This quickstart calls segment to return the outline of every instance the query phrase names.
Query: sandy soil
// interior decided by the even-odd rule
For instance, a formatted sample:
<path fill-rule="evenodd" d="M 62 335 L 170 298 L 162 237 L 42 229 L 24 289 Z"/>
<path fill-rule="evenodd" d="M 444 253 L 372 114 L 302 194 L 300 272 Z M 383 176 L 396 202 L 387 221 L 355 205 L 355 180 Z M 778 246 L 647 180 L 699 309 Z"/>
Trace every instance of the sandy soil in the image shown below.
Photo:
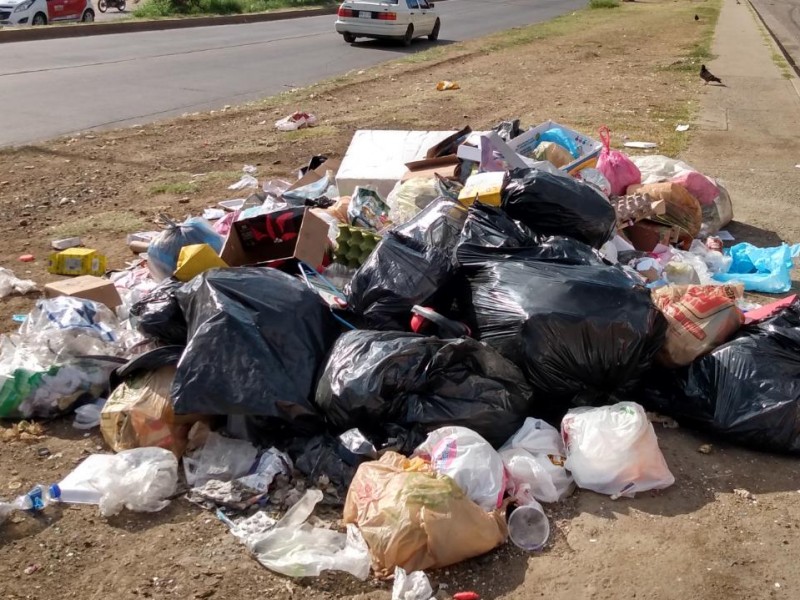
<path fill-rule="evenodd" d="M 97 133 L 3 153 L 6 168 L 0 182 L 0 265 L 44 283 L 49 240 L 76 234 L 107 254 L 117 269 L 133 258 L 124 245 L 125 232 L 151 228 L 158 211 L 181 217 L 236 195 L 226 190 L 244 164 L 257 164 L 260 177 L 287 177 L 314 153 L 342 156 L 355 128 L 454 128 L 469 122 L 476 129 L 516 115 L 529 124 L 550 118 L 589 133 L 606 122 L 616 135 L 659 142 L 664 149 L 681 149 L 673 127 L 684 120 L 703 92 L 695 75 L 675 68 L 709 27 L 708 4 L 683 1 L 625 4 L 621 9 L 565 17 L 530 34 L 512 33 L 528 43 L 484 53 L 499 38 L 448 49 L 432 58 L 433 64 L 410 62 L 384 66 L 306 91 L 290 93 L 262 104 L 119 131 Z M 710 440 L 695 433 L 655 426 L 677 484 L 665 491 L 617 501 L 583 491 L 561 504 L 548 507 L 553 533 L 547 550 L 531 556 L 508 545 L 492 553 L 430 575 L 442 600 L 461 590 L 475 590 L 485 598 L 609 599 L 634 598 L 796 598 L 800 593 L 800 576 L 794 560 L 800 539 L 800 479 L 792 459 L 750 452 L 715 442 L 707 455 L 697 449 Z M 104 520 L 94 507 L 55 508 L 38 517 L 22 517 L 0 528 L 0 597 L 106 599 L 212 598 L 217 599 L 390 598 L 389 584 L 334 575 L 299 581 L 277 577 L 251 559 L 213 515 L 178 499 L 166 510 L 153 515 L 127 514 Z M 0 496 L 11 497 L 33 484 L 57 481 L 89 453 L 106 450 L 98 434 L 85 435 L 63 421 L 46 425 L 42 439 L 4 441 L 0 455 Z M 295 134 L 276 134 L 270 126 L 275 119 L 299 108 L 318 114 L 322 126 Z M 33 297 L 8 299 L 0 304 L 0 330 L 12 330 L 11 314 L 29 310 Z M 773 231 L 800 239 L 799 222 L 774 215 Z M 438 93 L 433 87 L 439 79 L 457 79 L 463 90 Z M 23 253 L 33 253 L 38 260 L 24 265 L 16 260 Z M 691 16 L 698 11 L 705 17 L 698 25 Z M 741 487 L 753 496 L 732 493 Z"/>

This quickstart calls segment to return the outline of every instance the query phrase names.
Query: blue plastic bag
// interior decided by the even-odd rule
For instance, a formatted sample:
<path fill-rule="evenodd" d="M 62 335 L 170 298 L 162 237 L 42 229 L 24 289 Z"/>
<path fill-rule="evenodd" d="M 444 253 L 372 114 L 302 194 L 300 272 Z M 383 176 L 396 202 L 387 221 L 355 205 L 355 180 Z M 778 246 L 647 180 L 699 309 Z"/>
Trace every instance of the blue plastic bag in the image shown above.
<path fill-rule="evenodd" d="M 204 219 L 193 217 L 180 224 L 170 222 L 167 228 L 149 243 L 147 254 L 148 258 L 148 267 L 153 278 L 159 282 L 164 280 L 171 276 L 176 269 L 181 250 L 185 246 L 197 244 L 208 244 L 217 254 L 221 252 L 224 240 Z"/>
<path fill-rule="evenodd" d="M 765 248 L 760 248 L 748 243 L 739 243 L 725 250 L 726 254 L 732 257 L 733 261 L 728 272 L 713 275 L 714 279 L 723 282 L 737 281 L 743 283 L 745 290 L 754 292 L 775 293 L 783 293 L 789 291 L 792 285 L 791 276 L 791 271 L 793 267 L 793 256 L 800 255 L 800 243 L 793 246 L 785 244 L 777 247 Z"/>
<path fill-rule="evenodd" d="M 580 151 L 575 141 L 570 137 L 560 128 L 554 127 L 542 133 L 539 138 L 540 142 L 544 142 L 546 141 L 553 142 L 563 147 L 570 152 L 573 158 L 578 158 L 580 155 Z"/>

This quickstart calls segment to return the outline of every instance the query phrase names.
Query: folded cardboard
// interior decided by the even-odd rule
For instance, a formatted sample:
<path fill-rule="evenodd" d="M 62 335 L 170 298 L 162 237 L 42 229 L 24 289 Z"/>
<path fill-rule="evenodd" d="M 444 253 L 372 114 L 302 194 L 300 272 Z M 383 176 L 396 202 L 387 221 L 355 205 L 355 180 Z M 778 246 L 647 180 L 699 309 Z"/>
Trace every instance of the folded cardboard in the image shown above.
<path fill-rule="evenodd" d="M 230 267 L 253 265 L 271 266 L 271 264 L 288 260 L 297 260 L 305 262 L 315 268 L 321 266 L 328 244 L 328 223 L 306 208 L 303 213 L 301 224 L 295 235 L 287 236 L 287 240 L 276 238 L 266 231 L 266 219 L 268 215 L 262 215 L 235 222 L 223 247 L 220 257 Z"/>
<path fill-rule="evenodd" d="M 402 179 L 407 171 L 406 163 L 427 158 L 428 151 L 440 143 L 454 135 L 454 131 L 405 131 L 383 130 L 361 130 L 356 132 L 344 157 L 336 177 L 337 184 L 340 195 L 347 196 L 352 194 L 356 187 L 367 187 L 377 191 L 384 198 L 388 196 L 398 181 Z"/>
<path fill-rule="evenodd" d="M 90 275 L 86 275 L 71 279 L 58 281 L 47 284 L 44 288 L 45 297 L 50 298 L 61 296 L 67 296 L 91 300 L 105 305 L 112 310 L 116 309 L 122 302 L 116 287 L 111 281 Z"/>
<path fill-rule="evenodd" d="M 467 126 L 459 131 L 454 133 L 435 145 L 431 147 L 426 151 L 425 158 L 430 160 L 444 157 L 453 156 L 456 154 L 458 146 L 466 140 L 468 136 L 472 133 L 472 129 Z"/>

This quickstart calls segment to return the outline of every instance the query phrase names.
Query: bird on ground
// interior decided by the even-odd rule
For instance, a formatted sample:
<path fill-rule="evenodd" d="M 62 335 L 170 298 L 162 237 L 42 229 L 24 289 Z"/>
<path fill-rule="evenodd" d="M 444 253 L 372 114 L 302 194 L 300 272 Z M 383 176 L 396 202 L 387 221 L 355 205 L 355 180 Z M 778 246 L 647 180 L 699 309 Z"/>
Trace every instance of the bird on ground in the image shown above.
<path fill-rule="evenodd" d="M 700 76 L 706 83 L 714 82 L 722 84 L 722 80 L 715 76 L 707 69 L 705 65 L 701 65 Z"/>
<path fill-rule="evenodd" d="M 698 15 L 696 13 L 694 16 L 694 20 L 697 21 L 701 20 L 700 19 Z"/>

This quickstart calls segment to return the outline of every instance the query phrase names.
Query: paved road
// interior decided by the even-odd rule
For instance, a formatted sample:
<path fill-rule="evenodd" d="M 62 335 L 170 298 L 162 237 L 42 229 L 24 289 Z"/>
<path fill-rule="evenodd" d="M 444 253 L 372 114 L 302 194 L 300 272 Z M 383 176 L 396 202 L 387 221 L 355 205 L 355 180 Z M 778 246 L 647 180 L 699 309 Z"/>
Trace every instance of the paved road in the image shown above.
<path fill-rule="evenodd" d="M 759 13 L 771 31 L 792 59 L 796 66 L 800 66 L 800 0 L 752 0 L 753 5 Z"/>
<path fill-rule="evenodd" d="M 142 123 L 187 112 L 210 109 L 256 99 L 375 64 L 430 47 L 430 42 L 418 41 L 409 49 L 398 45 L 369 42 L 348 46 L 334 32 L 332 15 L 276 22 L 2 44 L 0 68 L 0 97 L 4 106 L 0 114 L 0 146 L 19 145 L 88 129 Z M 585 0 L 448 0 L 437 5 L 443 21 L 440 43 L 459 41 L 525 24 L 546 20 L 585 5 Z"/>

